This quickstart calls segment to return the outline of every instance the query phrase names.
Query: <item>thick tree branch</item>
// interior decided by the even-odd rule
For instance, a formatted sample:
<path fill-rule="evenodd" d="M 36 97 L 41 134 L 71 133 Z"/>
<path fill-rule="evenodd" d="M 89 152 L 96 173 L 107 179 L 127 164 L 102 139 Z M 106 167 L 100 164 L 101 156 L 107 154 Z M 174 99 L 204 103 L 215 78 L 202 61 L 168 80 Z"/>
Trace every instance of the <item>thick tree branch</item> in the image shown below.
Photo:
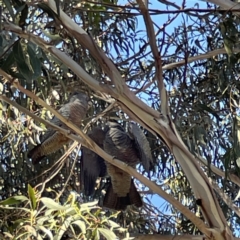
<path fill-rule="evenodd" d="M 230 10 L 228 11 L 235 10 L 239 10 L 240 8 L 240 4 L 230 0 L 204 0 L 207 2 L 212 3 L 216 5 L 220 6 L 221 9 L 226 10 Z M 234 14 L 238 16 L 240 16 L 240 13 L 236 11 L 233 11 L 233 15 Z"/>
<path fill-rule="evenodd" d="M 161 99 L 161 110 L 162 114 L 166 115 L 170 115 L 168 104 L 168 99 L 166 91 L 163 80 L 162 62 L 161 55 L 161 54 L 158 49 L 156 42 L 156 37 L 154 31 L 153 23 L 149 14 L 148 7 L 146 3 L 147 1 L 144 2 L 143 0 L 137 0 L 139 7 L 144 19 L 147 33 L 150 44 L 151 50 L 154 58 L 156 71 L 156 77 L 158 85 L 160 95 Z"/>

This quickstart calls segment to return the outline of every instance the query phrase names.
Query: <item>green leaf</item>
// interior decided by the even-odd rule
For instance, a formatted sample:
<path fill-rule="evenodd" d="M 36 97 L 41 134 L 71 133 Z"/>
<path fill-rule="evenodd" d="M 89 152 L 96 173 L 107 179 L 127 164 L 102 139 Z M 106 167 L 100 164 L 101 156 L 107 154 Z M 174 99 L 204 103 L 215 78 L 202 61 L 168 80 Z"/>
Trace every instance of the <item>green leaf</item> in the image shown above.
<path fill-rule="evenodd" d="M 54 209 L 48 209 L 46 210 L 44 215 L 50 217 L 48 216 L 53 216 L 53 214 L 57 211 Z"/>
<path fill-rule="evenodd" d="M 14 18 L 14 11 L 12 7 L 12 5 L 9 0 L 3 0 L 3 1 L 5 4 L 12 18 L 13 20 Z"/>
<path fill-rule="evenodd" d="M 38 228 L 47 235 L 48 235 L 49 239 L 52 240 L 53 240 L 53 236 L 51 231 L 43 226 L 39 226 Z"/>
<path fill-rule="evenodd" d="M 94 239 L 95 240 L 99 240 L 100 239 L 100 235 L 98 229 L 95 229 L 93 233 Z"/>
<path fill-rule="evenodd" d="M 14 59 L 14 54 L 15 53 L 11 52 L 10 53 L 4 61 L 1 67 L 3 70 L 8 72 L 8 71 L 11 67 L 13 65 L 15 58 Z"/>
<path fill-rule="evenodd" d="M 26 223 L 26 219 L 17 219 L 15 222 L 14 220 L 11 226 L 13 230 L 15 230 L 22 224 Z"/>
<path fill-rule="evenodd" d="M 27 81 L 32 81 L 33 73 L 33 72 L 29 65 L 26 61 L 27 60 L 25 56 L 26 54 L 26 53 L 24 54 L 20 41 L 18 41 L 13 47 L 13 51 L 15 60 L 17 65 L 17 67 L 19 71 Z"/>
<path fill-rule="evenodd" d="M 116 235 L 114 233 L 108 229 L 100 228 L 98 228 L 98 231 L 108 240 L 112 240 L 117 239 Z"/>
<path fill-rule="evenodd" d="M 41 216 L 37 221 L 37 225 L 42 226 L 40 225 L 45 225 L 46 226 L 48 222 L 52 221 L 54 217 L 53 215 L 50 215 L 46 216 L 41 217 L 43 216 Z M 46 221 L 46 225 L 45 223 Z"/>
<path fill-rule="evenodd" d="M 27 49 L 29 56 L 31 65 L 34 72 L 33 77 L 33 79 L 37 79 L 40 75 L 41 77 L 41 62 L 38 57 L 35 51 L 33 50 L 32 45 L 33 44 L 29 44 L 27 45 Z M 36 46 L 35 48 L 37 50 L 38 50 Z"/>
<path fill-rule="evenodd" d="M 78 226 L 81 230 L 84 235 L 86 232 L 86 226 L 85 222 L 80 220 L 77 220 L 71 223 L 74 224 Z"/>
<path fill-rule="evenodd" d="M 66 210 L 65 214 L 70 215 L 75 215 L 77 213 L 75 208 L 74 207 L 70 207 Z"/>
<path fill-rule="evenodd" d="M 92 202 L 86 203 L 80 205 L 80 209 L 82 210 L 86 210 L 93 209 L 99 207 L 97 205 L 97 201 Z"/>
<path fill-rule="evenodd" d="M 25 201 L 28 201 L 28 198 L 24 196 L 13 196 L 15 197 L 11 197 L 7 199 L 0 202 L 0 205 L 15 205 L 15 204 L 17 205 Z"/>
<path fill-rule="evenodd" d="M 60 230 L 56 236 L 54 236 L 54 240 L 61 240 L 63 235 L 67 230 L 69 227 L 71 223 L 74 218 L 71 216 L 72 217 L 68 217 L 63 223 L 60 229 Z"/>
<path fill-rule="evenodd" d="M 36 201 L 35 192 L 33 188 L 28 184 L 28 193 L 31 203 L 31 207 L 34 211 L 36 208 Z"/>
<path fill-rule="evenodd" d="M 196 46 L 204 52 L 204 49 L 202 47 L 202 43 L 200 43 L 199 39 L 196 39 L 195 42 Z"/>
<path fill-rule="evenodd" d="M 44 197 L 40 199 L 45 206 L 50 209 L 57 210 L 65 210 L 69 208 L 69 206 L 63 206 L 57 203 L 53 200 L 49 198 L 45 197 Z"/>
<path fill-rule="evenodd" d="M 111 220 L 108 220 L 107 223 L 113 228 L 120 228 L 121 226 L 117 223 Z"/>

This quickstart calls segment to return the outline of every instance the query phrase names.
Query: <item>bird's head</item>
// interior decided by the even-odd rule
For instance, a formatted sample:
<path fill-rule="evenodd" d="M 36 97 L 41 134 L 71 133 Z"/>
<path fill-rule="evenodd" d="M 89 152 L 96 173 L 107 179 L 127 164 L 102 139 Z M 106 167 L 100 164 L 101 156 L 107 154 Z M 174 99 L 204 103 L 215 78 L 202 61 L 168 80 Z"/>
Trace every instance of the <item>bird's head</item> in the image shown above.
<path fill-rule="evenodd" d="M 82 92 L 73 92 L 75 93 L 71 93 L 70 96 L 70 102 L 73 102 L 77 100 L 86 101 L 90 100 L 89 99 L 89 97 L 86 93 Z"/>

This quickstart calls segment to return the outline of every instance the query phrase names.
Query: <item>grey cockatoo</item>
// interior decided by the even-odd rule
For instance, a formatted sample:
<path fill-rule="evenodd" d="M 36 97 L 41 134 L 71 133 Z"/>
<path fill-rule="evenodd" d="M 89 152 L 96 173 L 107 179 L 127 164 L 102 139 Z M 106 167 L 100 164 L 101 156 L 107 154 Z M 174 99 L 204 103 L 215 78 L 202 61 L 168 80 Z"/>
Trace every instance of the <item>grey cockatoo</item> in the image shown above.
<path fill-rule="evenodd" d="M 48 129 L 46 133 L 42 136 L 41 140 L 41 144 L 38 145 L 28 152 L 28 157 L 32 159 L 33 164 L 37 163 L 46 156 L 59 150 L 63 145 L 68 144 L 72 140 L 67 137 L 59 132 L 53 129 Z M 69 121 L 80 127 L 82 119 L 84 119 L 88 108 L 88 104 L 89 98 L 85 93 L 75 93 L 70 96 L 70 99 L 68 103 L 64 105 L 59 109 L 59 113 L 63 116 Z M 69 129 L 64 123 L 54 116 L 50 122 L 56 125 L 65 129 Z"/>
<path fill-rule="evenodd" d="M 81 179 L 84 185 L 85 193 L 91 194 L 93 191 L 97 177 L 105 175 L 104 161 L 107 169 L 107 174 L 111 177 L 111 181 L 103 200 L 103 206 L 111 209 L 122 210 L 126 209 L 127 205 L 131 205 L 133 204 L 138 207 L 142 207 L 142 200 L 139 193 L 137 191 L 131 176 L 127 173 L 107 162 L 106 162 L 96 154 L 88 150 L 84 149 L 83 153 L 81 173 L 82 172 Z M 138 163 L 142 163 L 145 169 L 149 172 L 150 163 L 153 161 L 149 144 L 142 130 L 134 123 L 129 123 L 129 133 L 126 133 L 120 125 L 116 122 L 109 122 L 107 128 L 104 130 L 94 129 L 90 136 L 93 140 L 109 154 L 135 168 Z"/>

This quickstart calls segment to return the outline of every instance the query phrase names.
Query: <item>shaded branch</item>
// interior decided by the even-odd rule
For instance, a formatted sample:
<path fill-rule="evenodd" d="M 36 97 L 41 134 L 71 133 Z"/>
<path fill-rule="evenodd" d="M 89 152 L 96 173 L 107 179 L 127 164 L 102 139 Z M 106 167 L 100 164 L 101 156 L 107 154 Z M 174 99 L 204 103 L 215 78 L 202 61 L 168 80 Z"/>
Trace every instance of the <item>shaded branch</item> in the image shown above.
<path fill-rule="evenodd" d="M 185 60 L 164 65 L 162 68 L 163 70 L 167 70 L 175 68 L 182 66 L 186 64 L 186 62 L 188 63 L 192 63 L 192 62 L 200 60 L 207 59 L 219 54 L 226 54 L 226 52 L 225 48 L 221 48 L 223 49 L 217 49 L 212 51 L 206 52 L 208 53 L 197 55 L 199 56 L 189 57 Z M 233 49 L 234 54 L 235 53 L 239 53 L 240 51 L 239 47 L 238 48 Z"/>

